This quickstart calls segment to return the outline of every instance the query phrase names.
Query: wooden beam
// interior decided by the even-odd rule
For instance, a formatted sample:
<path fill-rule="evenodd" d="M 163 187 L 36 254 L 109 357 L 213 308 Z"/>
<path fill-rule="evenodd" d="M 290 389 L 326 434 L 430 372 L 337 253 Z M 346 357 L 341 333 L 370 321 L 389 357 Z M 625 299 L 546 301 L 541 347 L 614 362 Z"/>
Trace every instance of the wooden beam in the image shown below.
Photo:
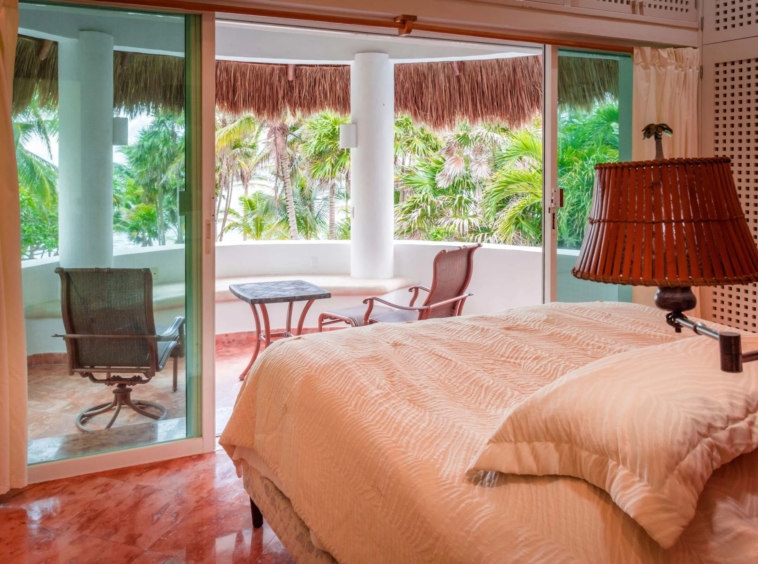
<path fill-rule="evenodd" d="M 398 16 L 392 20 L 375 18 L 364 18 L 288 10 L 280 10 L 188 0 L 132 0 L 121 2 L 114 0 L 85 0 L 74 3 L 81 4 L 123 6 L 139 7 L 150 10 L 173 11 L 184 13 L 199 13 L 216 12 L 279 19 L 284 19 L 336 24 L 354 27 L 396 29 L 401 36 L 403 30 L 407 28 L 408 21 L 402 18 L 409 16 Z M 422 31 L 430 33 L 513 42 L 551 45 L 561 47 L 611 52 L 632 53 L 633 47 L 544 37 L 538 35 L 528 36 L 461 27 L 451 27 L 420 23 L 416 21 L 410 23 L 412 31 Z"/>

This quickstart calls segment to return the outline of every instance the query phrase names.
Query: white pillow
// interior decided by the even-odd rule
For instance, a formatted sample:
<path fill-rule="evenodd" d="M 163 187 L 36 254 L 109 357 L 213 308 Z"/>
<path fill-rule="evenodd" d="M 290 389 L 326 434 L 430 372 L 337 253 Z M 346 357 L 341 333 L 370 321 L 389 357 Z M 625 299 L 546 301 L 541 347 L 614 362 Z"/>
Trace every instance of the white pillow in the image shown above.
<path fill-rule="evenodd" d="M 468 471 L 471 478 L 486 470 L 525 475 L 557 475 L 581 478 L 606 491 L 617 505 L 635 520 L 664 548 L 671 547 L 694 516 L 699 496 L 712 473 L 723 464 L 758 447 L 758 362 L 746 363 L 742 374 L 725 373 L 719 369 L 719 344 L 707 337 L 695 337 L 620 354 L 596 361 L 557 380 L 508 410 L 500 426 L 475 458 Z"/>

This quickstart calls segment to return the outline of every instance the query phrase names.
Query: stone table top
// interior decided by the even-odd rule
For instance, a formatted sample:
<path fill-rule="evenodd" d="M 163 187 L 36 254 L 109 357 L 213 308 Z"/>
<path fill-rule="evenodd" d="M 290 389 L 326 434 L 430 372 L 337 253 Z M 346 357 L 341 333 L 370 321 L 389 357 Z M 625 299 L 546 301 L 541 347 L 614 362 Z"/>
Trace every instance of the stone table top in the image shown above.
<path fill-rule="evenodd" d="M 281 303 L 331 298 L 331 293 L 318 286 L 302 280 L 284 280 L 276 281 L 240 284 L 233 284 L 229 286 L 230 292 L 240 299 L 250 304 Z"/>

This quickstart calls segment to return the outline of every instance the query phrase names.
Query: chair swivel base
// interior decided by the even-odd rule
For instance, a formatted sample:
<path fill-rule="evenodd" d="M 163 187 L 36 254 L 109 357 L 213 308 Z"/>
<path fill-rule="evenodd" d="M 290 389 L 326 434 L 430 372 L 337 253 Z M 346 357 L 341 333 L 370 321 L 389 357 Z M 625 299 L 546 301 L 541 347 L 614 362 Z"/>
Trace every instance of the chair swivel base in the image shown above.
<path fill-rule="evenodd" d="M 114 413 L 110 420 L 104 429 L 110 429 L 120 413 L 122 407 L 125 406 L 144 416 L 154 420 L 161 420 L 165 419 L 167 412 L 166 408 L 160 404 L 141 400 L 131 400 L 131 393 L 132 389 L 123 384 L 119 384 L 113 391 L 114 397 L 113 402 L 98 405 L 90 408 L 80 413 L 76 420 L 76 424 L 79 429 L 85 432 L 91 432 L 95 429 L 89 429 L 84 426 L 92 417 L 106 412 L 115 409 Z M 157 411 L 158 414 L 149 412 L 146 408 L 151 408 Z"/>

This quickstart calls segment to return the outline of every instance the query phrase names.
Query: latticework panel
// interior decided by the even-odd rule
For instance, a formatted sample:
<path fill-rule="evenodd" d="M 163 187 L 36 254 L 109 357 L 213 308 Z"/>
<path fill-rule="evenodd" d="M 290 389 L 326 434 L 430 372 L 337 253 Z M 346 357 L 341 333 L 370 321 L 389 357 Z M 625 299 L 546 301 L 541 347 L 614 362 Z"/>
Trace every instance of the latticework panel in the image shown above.
<path fill-rule="evenodd" d="M 758 35 L 758 0 L 708 0 L 704 5 L 704 40 L 707 44 L 744 38 Z"/>
<path fill-rule="evenodd" d="M 573 0 L 572 5 L 576 7 L 590 8 L 594 9 L 618 12 L 632 14 L 632 0 Z"/>
<path fill-rule="evenodd" d="M 697 21 L 698 17 L 698 11 L 695 0 L 645 0 L 642 6 L 642 11 L 643 15 L 656 17 L 692 21 Z"/>
<path fill-rule="evenodd" d="M 654 17 L 690 21 L 695 22 L 698 18 L 698 12 L 696 0 L 573 0 L 573 6 L 581 7 Z"/>
<path fill-rule="evenodd" d="M 751 0 L 714 0 L 714 30 L 718 32 L 731 30 L 744 27 L 751 26 L 757 22 L 756 18 L 758 15 L 758 2 Z"/>
<path fill-rule="evenodd" d="M 729 156 L 732 160 L 732 169 L 740 200 L 754 239 L 758 242 L 758 57 L 756 58 L 717 62 L 708 70 L 712 75 L 712 91 L 713 107 L 705 110 L 712 113 L 712 155 Z M 704 316 L 715 321 L 741 329 L 758 332 L 758 285 L 703 288 L 701 294 L 701 303 Z"/>

